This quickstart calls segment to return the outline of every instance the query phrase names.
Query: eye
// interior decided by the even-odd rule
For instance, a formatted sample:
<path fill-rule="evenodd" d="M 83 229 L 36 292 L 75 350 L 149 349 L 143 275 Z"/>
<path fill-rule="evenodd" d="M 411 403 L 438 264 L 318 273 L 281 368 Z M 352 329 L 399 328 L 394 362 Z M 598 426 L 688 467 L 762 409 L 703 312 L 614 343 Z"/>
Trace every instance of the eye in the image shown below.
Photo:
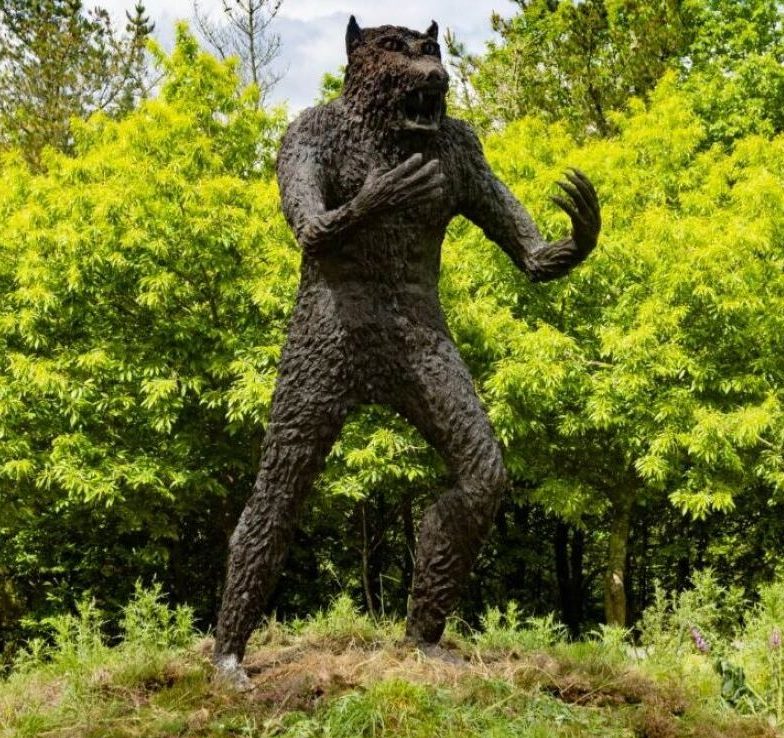
<path fill-rule="evenodd" d="M 381 41 L 381 46 L 385 49 L 389 51 L 393 51 L 397 52 L 402 51 L 406 48 L 405 42 L 400 39 L 394 38 L 388 38 Z"/>
<path fill-rule="evenodd" d="M 424 55 L 429 55 L 440 56 L 440 50 L 438 44 L 431 41 L 427 41 L 422 45 L 421 50 Z"/>

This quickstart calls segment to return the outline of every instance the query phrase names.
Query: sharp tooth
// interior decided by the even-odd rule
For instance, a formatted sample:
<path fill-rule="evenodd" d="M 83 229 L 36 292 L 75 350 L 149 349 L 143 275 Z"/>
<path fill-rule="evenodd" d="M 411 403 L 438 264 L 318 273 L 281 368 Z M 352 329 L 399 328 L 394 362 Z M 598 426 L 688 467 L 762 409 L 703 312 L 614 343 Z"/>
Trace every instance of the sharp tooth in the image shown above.
<path fill-rule="evenodd" d="M 423 104 L 424 96 L 422 91 L 418 91 L 418 101 L 420 106 Z"/>

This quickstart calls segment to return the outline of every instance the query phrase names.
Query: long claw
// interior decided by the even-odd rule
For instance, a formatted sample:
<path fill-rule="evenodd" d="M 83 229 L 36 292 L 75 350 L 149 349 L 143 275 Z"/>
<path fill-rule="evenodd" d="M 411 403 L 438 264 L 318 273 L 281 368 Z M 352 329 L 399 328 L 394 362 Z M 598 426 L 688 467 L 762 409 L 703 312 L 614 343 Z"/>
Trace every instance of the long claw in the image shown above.
<path fill-rule="evenodd" d="M 565 175 L 569 182 L 576 187 L 587 201 L 591 201 L 594 199 L 591 190 L 583 179 L 575 173 L 571 171 L 566 171 Z"/>
<path fill-rule="evenodd" d="M 576 168 L 571 168 L 571 170 L 574 174 L 584 185 L 587 190 L 590 194 L 590 198 L 596 212 L 600 220 L 600 203 L 598 194 L 591 180 L 580 170 Z"/>
<path fill-rule="evenodd" d="M 579 212 L 575 208 L 573 203 L 558 195 L 549 196 L 554 203 L 567 213 L 572 221 L 582 222 L 583 219 Z"/>
<path fill-rule="evenodd" d="M 560 181 L 556 184 L 569 196 L 572 201 L 574 206 L 580 214 L 582 221 L 586 215 L 591 215 L 591 211 L 589 205 L 585 202 L 585 198 L 578 188 L 573 184 L 561 182 Z"/>
<path fill-rule="evenodd" d="M 566 175 L 568 182 L 559 182 L 559 185 L 569 193 L 572 198 L 581 203 L 586 204 L 586 194 L 583 190 L 581 184 L 574 183 L 568 173 Z"/>
<path fill-rule="evenodd" d="M 584 203 L 594 217 L 598 219 L 599 213 L 599 207 L 598 200 L 592 187 L 582 178 L 576 174 L 571 172 L 566 172 L 565 175 L 572 184 L 581 195 Z"/>
<path fill-rule="evenodd" d="M 595 189 L 591 181 L 586 174 L 579 169 L 575 167 L 569 167 L 570 171 L 587 185 L 594 195 L 596 195 Z"/>

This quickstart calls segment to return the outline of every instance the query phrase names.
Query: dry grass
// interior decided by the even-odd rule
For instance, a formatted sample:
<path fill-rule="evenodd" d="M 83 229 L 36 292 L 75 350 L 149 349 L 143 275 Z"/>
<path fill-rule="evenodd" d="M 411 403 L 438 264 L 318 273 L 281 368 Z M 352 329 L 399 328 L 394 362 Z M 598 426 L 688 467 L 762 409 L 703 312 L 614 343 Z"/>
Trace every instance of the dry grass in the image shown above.
<path fill-rule="evenodd" d="M 445 639 L 445 647 L 426 653 L 402 642 L 399 624 L 376 625 L 348 610 L 285 626 L 273 621 L 254 635 L 244 662 L 255 688 L 245 694 L 233 692 L 212 678 L 210 638 L 162 653 L 157 647 L 105 649 L 73 669 L 45 663 L 0 684 L 0 738 L 141 738 L 251 736 L 262 738 L 360 738 L 366 736 L 397 738 L 473 738 L 480 735 L 527 738 L 782 738 L 765 720 L 743 716 L 724 706 L 717 694 L 706 701 L 705 687 L 653 672 L 599 643 L 555 644 L 525 650 L 517 646 L 510 648 L 480 646 L 477 640 L 455 634 Z"/>

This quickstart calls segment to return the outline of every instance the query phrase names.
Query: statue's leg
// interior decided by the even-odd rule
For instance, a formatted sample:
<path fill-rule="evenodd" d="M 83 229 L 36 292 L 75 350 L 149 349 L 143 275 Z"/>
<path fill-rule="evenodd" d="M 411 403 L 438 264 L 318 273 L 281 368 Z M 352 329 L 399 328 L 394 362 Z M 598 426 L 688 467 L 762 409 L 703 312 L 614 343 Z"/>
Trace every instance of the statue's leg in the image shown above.
<path fill-rule="evenodd" d="M 496 515 L 501 496 L 508 484 L 500 448 L 494 436 L 486 414 L 475 392 L 470 374 L 452 341 L 443 332 L 420 329 L 409 343 L 407 377 L 399 384 L 400 398 L 399 409 L 420 431 L 443 458 L 454 479 L 453 487 L 441 495 L 425 513 L 419 532 L 412 592 L 406 631 L 409 638 L 418 642 L 436 643 L 442 635 L 446 618 L 453 608 Z"/>
<path fill-rule="evenodd" d="M 299 340 L 291 336 L 282 358 L 268 426 L 264 438 L 260 468 L 253 490 L 231 538 L 226 581 L 217 625 L 213 661 L 228 672 L 242 661 L 248 638 L 258 623 L 265 603 L 273 589 L 284 563 L 302 504 L 339 433 L 350 406 L 345 357 L 340 347 L 323 340 Z"/>

